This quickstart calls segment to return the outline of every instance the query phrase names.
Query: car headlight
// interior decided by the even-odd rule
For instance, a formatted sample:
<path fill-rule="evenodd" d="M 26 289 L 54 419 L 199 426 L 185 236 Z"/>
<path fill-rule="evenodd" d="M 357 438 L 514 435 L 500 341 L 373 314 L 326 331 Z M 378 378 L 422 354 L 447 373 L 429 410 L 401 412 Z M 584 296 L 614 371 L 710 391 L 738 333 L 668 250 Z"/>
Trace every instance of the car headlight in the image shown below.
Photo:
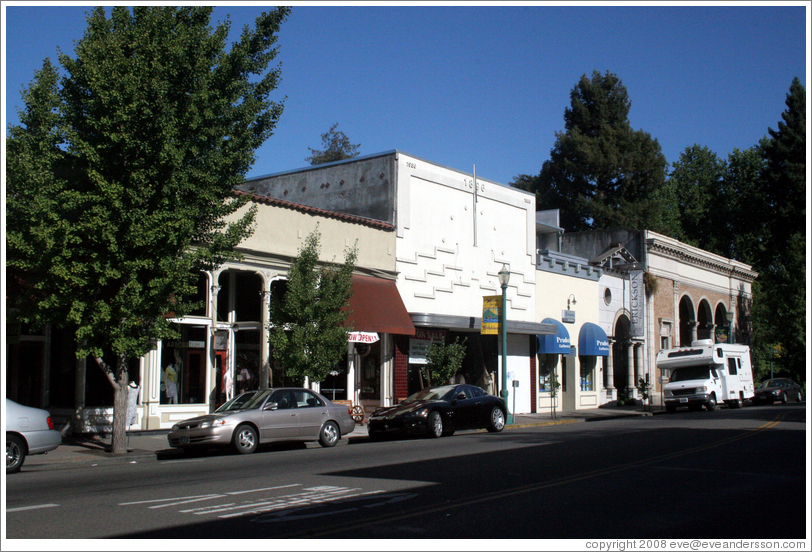
<path fill-rule="evenodd" d="M 213 427 L 219 427 L 225 425 L 225 419 L 218 419 L 218 420 L 203 422 L 200 426 L 201 429 L 205 429 Z"/>
<path fill-rule="evenodd" d="M 428 407 L 421 407 L 413 412 L 413 416 L 425 417 L 427 416 L 429 409 Z"/>
<path fill-rule="evenodd" d="M 177 423 L 173 425 L 171 429 L 173 431 L 175 431 L 179 429 L 179 423 L 178 425 Z"/>
<path fill-rule="evenodd" d="M 697 393 L 702 393 L 707 392 L 708 389 L 707 386 L 701 386 L 703 387 L 698 387 L 696 390 Z"/>
<path fill-rule="evenodd" d="M 774 390 L 770 392 L 770 394 L 775 395 L 776 395 L 780 394 L 780 390 Z"/>
<path fill-rule="evenodd" d="M 666 397 L 673 397 L 673 395 L 672 391 L 668 390 L 666 390 L 664 394 L 665 394 Z"/>

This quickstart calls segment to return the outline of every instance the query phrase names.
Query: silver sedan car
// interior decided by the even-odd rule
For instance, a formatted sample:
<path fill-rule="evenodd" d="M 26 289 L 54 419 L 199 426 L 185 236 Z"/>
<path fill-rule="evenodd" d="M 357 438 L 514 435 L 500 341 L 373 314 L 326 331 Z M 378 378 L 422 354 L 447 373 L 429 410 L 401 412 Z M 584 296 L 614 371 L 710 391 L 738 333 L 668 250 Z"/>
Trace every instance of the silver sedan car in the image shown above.
<path fill-rule="evenodd" d="M 213 413 L 188 419 L 174 425 L 167 438 L 171 447 L 183 449 L 194 447 L 232 446 L 239 452 L 245 454 L 254 452 L 259 444 L 280 441 L 317 441 L 324 447 L 334 447 L 342 436 L 353 431 L 355 423 L 347 406 L 335 404 L 317 392 L 303 388 L 272 388 L 243 393 L 224 404 Z"/>
<path fill-rule="evenodd" d="M 55 429 L 49 412 L 45 410 L 21 405 L 6 398 L 6 474 L 17 473 L 21 468 L 27 455 L 42 454 L 55 449 L 61 444 L 62 438 L 61 433 Z"/>

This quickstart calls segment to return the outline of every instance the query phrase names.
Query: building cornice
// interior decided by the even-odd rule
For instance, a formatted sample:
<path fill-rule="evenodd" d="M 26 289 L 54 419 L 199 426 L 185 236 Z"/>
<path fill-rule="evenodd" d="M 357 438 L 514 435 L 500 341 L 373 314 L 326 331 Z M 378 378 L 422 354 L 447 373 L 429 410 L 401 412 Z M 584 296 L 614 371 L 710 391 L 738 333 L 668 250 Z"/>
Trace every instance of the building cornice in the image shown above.
<path fill-rule="evenodd" d="M 752 282 L 758 277 L 758 273 L 752 270 L 751 266 L 743 263 L 714 254 L 681 242 L 672 238 L 648 231 L 645 242 L 648 254 L 654 254 L 672 259 L 684 264 L 701 268 L 729 276 L 743 281 Z"/>

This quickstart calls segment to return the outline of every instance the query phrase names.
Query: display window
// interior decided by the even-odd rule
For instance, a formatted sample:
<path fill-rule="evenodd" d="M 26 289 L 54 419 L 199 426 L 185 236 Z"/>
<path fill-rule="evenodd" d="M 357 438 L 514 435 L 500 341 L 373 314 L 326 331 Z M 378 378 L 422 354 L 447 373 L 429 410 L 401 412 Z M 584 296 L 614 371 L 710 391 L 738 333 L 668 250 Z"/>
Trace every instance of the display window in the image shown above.
<path fill-rule="evenodd" d="M 206 391 L 205 362 L 207 346 L 207 328 L 204 326 L 176 325 L 181 337 L 175 341 L 166 341 L 162 342 L 161 365 L 161 387 L 160 400 L 161 404 L 197 404 L 206 402 Z"/>

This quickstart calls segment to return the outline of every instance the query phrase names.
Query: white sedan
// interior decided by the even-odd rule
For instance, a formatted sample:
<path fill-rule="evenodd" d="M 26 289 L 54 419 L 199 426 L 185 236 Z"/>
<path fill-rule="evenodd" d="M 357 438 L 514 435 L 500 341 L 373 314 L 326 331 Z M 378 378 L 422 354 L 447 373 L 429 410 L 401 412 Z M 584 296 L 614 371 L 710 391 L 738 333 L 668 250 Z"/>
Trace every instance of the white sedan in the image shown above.
<path fill-rule="evenodd" d="M 17 473 L 21 468 L 28 454 L 41 454 L 57 448 L 61 443 L 61 433 L 55 429 L 49 411 L 21 405 L 6 398 L 6 414 L 5 418 L 6 430 L 6 474 Z"/>

